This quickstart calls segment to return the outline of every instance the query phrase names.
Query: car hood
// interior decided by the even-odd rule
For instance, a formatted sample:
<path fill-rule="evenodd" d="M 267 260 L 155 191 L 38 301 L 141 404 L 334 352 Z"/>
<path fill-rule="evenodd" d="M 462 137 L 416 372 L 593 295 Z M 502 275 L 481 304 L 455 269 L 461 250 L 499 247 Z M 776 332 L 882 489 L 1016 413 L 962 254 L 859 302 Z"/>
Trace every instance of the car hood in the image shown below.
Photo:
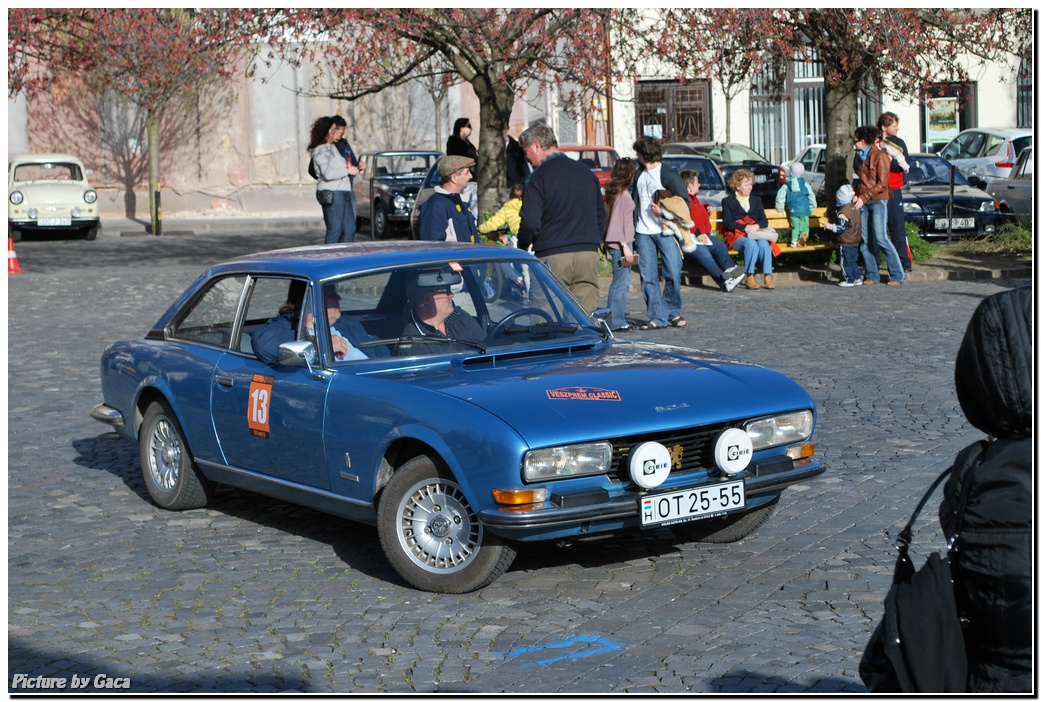
<path fill-rule="evenodd" d="M 947 201 L 950 190 L 949 184 L 930 184 L 913 184 L 905 186 L 904 199 L 941 200 Z M 964 185 L 954 185 L 954 195 L 955 199 L 968 198 L 973 198 L 979 201 L 992 200 L 992 196 L 980 189 Z"/>
<path fill-rule="evenodd" d="M 741 419 L 814 406 L 810 397 L 797 383 L 777 372 L 729 356 L 686 348 L 636 342 L 612 342 L 586 355 L 565 357 L 562 361 L 517 359 L 501 364 L 484 355 L 409 371 L 410 383 L 477 405 L 512 426 L 532 446 L 545 446 L 595 438 L 625 436 Z"/>
<path fill-rule="evenodd" d="M 376 179 L 379 184 L 392 188 L 399 188 L 403 189 L 408 187 L 417 188 L 422 184 L 425 174 L 416 175 L 414 174 L 404 174 L 399 176 L 383 176 Z"/>

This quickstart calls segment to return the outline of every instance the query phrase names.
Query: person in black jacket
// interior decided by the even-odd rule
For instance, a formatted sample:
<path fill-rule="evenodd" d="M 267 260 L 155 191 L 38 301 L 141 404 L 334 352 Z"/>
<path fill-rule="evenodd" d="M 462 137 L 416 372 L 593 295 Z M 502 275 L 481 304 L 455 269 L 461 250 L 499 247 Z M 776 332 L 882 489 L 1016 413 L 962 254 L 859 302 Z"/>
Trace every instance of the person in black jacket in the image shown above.
<path fill-rule="evenodd" d="M 969 491 L 952 557 L 952 568 L 959 611 L 968 618 L 965 640 L 969 669 L 968 691 L 988 693 L 1031 692 L 1033 683 L 1032 626 L 1034 619 L 1032 608 L 1032 424 L 1032 300 L 1030 286 L 998 293 L 982 301 L 968 325 L 956 360 L 955 381 L 960 405 L 971 424 L 989 435 L 987 439 L 973 443 L 958 454 L 939 510 L 940 522 L 949 541 L 955 528 L 957 506 L 964 489 Z"/>
<path fill-rule="evenodd" d="M 530 244 L 536 257 L 542 260 L 565 285 L 589 313 L 596 309 L 599 297 L 599 249 L 606 226 L 606 211 L 598 180 L 589 168 L 561 153 L 553 129 L 541 124 L 530 127 L 521 134 L 519 140 L 527 159 L 535 168 L 525 189 L 520 213 L 521 221 L 518 237 L 518 248 L 525 251 Z"/>

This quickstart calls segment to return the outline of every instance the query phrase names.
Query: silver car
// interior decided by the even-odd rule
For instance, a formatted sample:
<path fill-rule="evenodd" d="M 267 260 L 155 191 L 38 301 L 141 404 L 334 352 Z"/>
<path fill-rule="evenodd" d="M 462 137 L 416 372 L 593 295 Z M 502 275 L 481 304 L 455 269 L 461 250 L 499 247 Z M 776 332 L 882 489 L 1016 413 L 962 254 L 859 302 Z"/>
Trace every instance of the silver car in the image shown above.
<path fill-rule="evenodd" d="M 1015 221 L 1029 226 L 1032 220 L 1034 206 L 1033 199 L 1033 160 L 1032 146 L 1022 150 L 1010 175 L 1005 178 L 995 178 L 987 183 L 987 192 L 997 200 L 1001 211 L 1007 221 Z"/>
<path fill-rule="evenodd" d="M 1032 145 L 1032 133 L 1031 129 L 1012 128 L 1006 129 L 972 128 L 964 130 L 941 150 L 939 155 L 957 167 L 972 182 L 973 177 L 988 180 L 999 177 L 1004 178 L 1010 174 L 1019 154 L 1023 149 Z"/>

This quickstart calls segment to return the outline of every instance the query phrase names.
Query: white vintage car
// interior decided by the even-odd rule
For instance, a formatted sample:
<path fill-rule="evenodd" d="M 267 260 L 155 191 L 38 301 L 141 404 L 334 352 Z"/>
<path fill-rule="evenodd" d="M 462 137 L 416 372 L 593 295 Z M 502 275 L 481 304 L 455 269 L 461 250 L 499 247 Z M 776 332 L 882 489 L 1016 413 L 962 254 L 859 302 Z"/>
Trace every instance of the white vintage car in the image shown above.
<path fill-rule="evenodd" d="M 24 231 L 74 231 L 89 240 L 95 239 L 101 228 L 97 193 L 87 181 L 88 172 L 79 158 L 70 154 L 50 153 L 20 155 L 10 158 L 8 173 L 8 191 L 9 237 L 19 242 Z"/>

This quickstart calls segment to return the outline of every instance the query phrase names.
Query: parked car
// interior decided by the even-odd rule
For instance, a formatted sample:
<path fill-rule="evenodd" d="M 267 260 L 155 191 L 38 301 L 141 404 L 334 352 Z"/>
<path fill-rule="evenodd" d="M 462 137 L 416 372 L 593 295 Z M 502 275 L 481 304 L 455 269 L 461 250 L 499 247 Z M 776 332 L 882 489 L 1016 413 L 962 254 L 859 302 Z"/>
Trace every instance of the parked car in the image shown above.
<path fill-rule="evenodd" d="M 565 155 L 586 165 L 591 169 L 603 188 L 609 180 L 611 171 L 618 158 L 618 154 L 613 148 L 602 146 L 580 145 L 567 145 L 558 147 Z"/>
<path fill-rule="evenodd" d="M 678 173 L 687 170 L 692 170 L 698 173 L 698 178 L 700 189 L 698 197 L 700 202 L 711 205 L 719 212 L 722 208 L 722 201 L 726 194 L 726 187 L 719 169 L 713 161 L 707 157 L 687 154 L 671 154 L 662 156 L 662 163 L 675 169 Z"/>
<path fill-rule="evenodd" d="M 974 236 L 994 233 L 1000 224 L 1001 216 L 993 197 L 979 188 L 972 186 L 961 172 L 954 173 L 954 185 L 952 214 L 948 216 L 947 207 L 951 201 L 950 192 L 951 164 L 940 156 L 928 154 L 913 154 L 908 157 L 910 169 L 905 176 L 905 186 L 903 192 L 903 207 L 906 221 L 915 223 L 922 238 L 938 238 L 947 236 L 948 224 L 950 219 L 951 235 L 955 237 Z"/>
<path fill-rule="evenodd" d="M 940 151 L 939 155 L 958 167 L 970 180 L 973 176 L 983 179 L 991 179 L 995 177 L 1007 177 L 1011 171 L 1021 150 L 1032 145 L 1032 131 L 1028 129 L 997 129 L 974 128 L 964 130 Z"/>
<path fill-rule="evenodd" d="M 825 144 L 815 143 L 807 146 L 793 159 L 782 164 L 782 171 L 786 180 L 791 172 L 791 167 L 796 163 L 802 163 L 805 169 L 803 177 L 812 190 L 817 196 L 818 204 L 824 205 L 823 195 L 825 183 L 825 175 L 827 154 Z"/>
<path fill-rule="evenodd" d="M 353 186 L 357 207 L 357 218 L 370 222 L 370 231 L 374 239 L 385 237 L 388 227 L 401 226 L 407 223 L 418 191 L 423 179 L 431 167 L 443 154 L 438 151 L 415 150 L 362 153 L 360 159 L 367 167 L 354 178 Z"/>
<path fill-rule="evenodd" d="M 718 165 L 725 183 L 740 167 L 749 170 L 753 173 L 753 193 L 759 196 L 767 207 L 771 207 L 776 198 L 777 191 L 784 182 L 784 177 L 780 167 L 769 162 L 749 147 L 734 143 L 700 142 L 663 143 L 663 154 L 699 154 L 710 158 Z"/>
<path fill-rule="evenodd" d="M 685 538 L 721 543 L 744 539 L 768 519 L 785 488 L 824 473 L 811 441 L 817 410 L 808 392 L 783 374 L 725 355 L 644 341 L 615 339 L 604 322 L 607 309 L 589 316 L 536 257 L 512 248 L 438 242 L 381 242 L 305 247 L 251 254 L 212 266 L 187 288 L 143 338 L 112 343 L 101 356 L 102 401 L 90 414 L 139 446 L 144 484 L 157 505 L 174 511 L 206 506 L 215 483 L 223 483 L 376 526 L 385 555 L 399 576 L 418 589 L 462 593 L 488 585 L 508 568 L 521 542 L 568 539 L 668 527 Z M 408 299 L 448 300 L 481 334 L 460 342 L 425 331 Z M 265 343 L 259 332 L 287 301 L 300 313 L 270 366 L 253 351 Z M 518 272 L 525 287 L 488 303 L 483 285 L 492 270 L 504 265 Z M 333 354 L 329 319 L 368 357 L 343 361 Z"/>
<path fill-rule="evenodd" d="M 986 183 L 986 191 L 998 201 L 999 209 L 1006 221 L 1023 223 L 1021 224 L 1031 225 L 1034 209 L 1033 162 L 1032 145 L 1021 150 L 1015 166 L 1007 178 L 995 178 Z"/>
<path fill-rule="evenodd" d="M 97 194 L 86 178 L 93 173 L 85 169 L 81 160 L 76 156 L 60 153 L 16 155 L 9 160 L 8 175 L 8 189 L 9 237 L 15 242 L 20 241 L 24 232 L 44 232 L 67 231 L 80 235 L 89 240 L 94 240 L 101 229 Z"/>

